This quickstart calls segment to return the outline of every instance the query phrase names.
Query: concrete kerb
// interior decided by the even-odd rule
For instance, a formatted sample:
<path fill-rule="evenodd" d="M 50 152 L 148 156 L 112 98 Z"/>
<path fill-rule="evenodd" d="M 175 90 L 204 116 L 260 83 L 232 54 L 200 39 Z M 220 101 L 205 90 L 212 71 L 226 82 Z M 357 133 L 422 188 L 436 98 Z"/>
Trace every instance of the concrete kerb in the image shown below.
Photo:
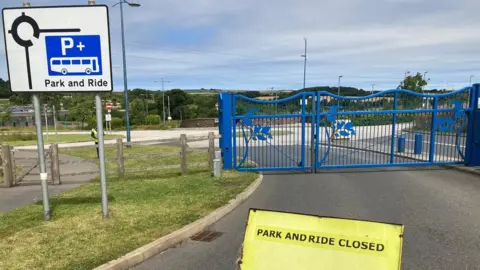
<path fill-rule="evenodd" d="M 444 165 L 444 167 L 450 168 L 458 171 L 467 173 L 472 174 L 478 176 L 480 176 L 480 169 L 477 169 L 473 167 L 467 167 L 463 165 Z"/>
<path fill-rule="evenodd" d="M 232 211 L 247 199 L 260 185 L 263 179 L 263 175 L 261 173 L 258 178 L 244 191 L 238 195 L 235 199 L 230 200 L 228 204 L 219 208 L 207 216 L 192 223 L 178 230 L 148 244 L 115 260 L 109 262 L 94 269 L 95 270 L 125 270 L 141 263 L 151 257 L 165 250 L 170 248 L 179 243 L 186 240 L 202 231 L 219 220 Z"/>

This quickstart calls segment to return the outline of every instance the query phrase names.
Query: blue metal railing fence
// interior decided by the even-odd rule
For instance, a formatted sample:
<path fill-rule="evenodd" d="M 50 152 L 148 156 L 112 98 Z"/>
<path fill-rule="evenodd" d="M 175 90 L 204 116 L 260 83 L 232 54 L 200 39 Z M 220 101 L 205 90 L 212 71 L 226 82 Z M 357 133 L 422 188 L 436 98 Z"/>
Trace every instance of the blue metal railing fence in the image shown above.
<path fill-rule="evenodd" d="M 468 140 L 472 142 L 476 140 L 472 135 L 467 141 L 467 133 L 472 131 L 480 85 L 476 85 L 451 92 L 432 95 L 401 89 L 392 89 L 361 97 L 345 97 L 326 92 L 302 92 L 281 100 L 261 100 L 249 98 L 238 94 L 221 93 L 219 97 L 220 141 L 226 167 L 244 171 L 310 170 L 334 168 L 353 168 L 399 166 L 417 166 L 465 163 L 473 155 L 466 145 Z"/>

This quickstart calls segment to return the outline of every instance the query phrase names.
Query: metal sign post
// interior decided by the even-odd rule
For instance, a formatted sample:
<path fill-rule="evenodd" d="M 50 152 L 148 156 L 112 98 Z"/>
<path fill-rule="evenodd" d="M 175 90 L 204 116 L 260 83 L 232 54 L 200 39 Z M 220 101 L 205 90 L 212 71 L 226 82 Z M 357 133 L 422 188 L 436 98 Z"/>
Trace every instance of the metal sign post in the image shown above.
<path fill-rule="evenodd" d="M 101 184 L 102 202 L 102 212 L 104 218 L 108 218 L 108 205 L 107 192 L 106 179 L 105 160 L 104 145 L 103 122 L 102 102 L 99 93 L 95 97 L 96 113 L 98 137 L 99 142 L 98 145 L 99 151 L 100 175 Z"/>
<path fill-rule="evenodd" d="M 40 178 L 41 182 L 42 196 L 44 212 L 44 219 L 48 221 L 51 219 L 50 207 L 48 191 L 48 182 L 47 184 L 48 176 L 45 161 L 44 147 L 42 126 L 41 121 L 41 108 L 39 99 L 38 94 L 33 94 L 33 100 L 34 110 L 36 131 L 37 135 L 37 143 L 38 155 L 40 170 Z"/>
<path fill-rule="evenodd" d="M 8 68 L 11 91 L 15 93 L 22 92 L 33 93 L 37 139 L 45 217 L 46 221 L 51 218 L 48 197 L 48 190 L 41 119 L 41 110 L 38 93 L 51 92 L 109 92 L 113 91 L 113 86 L 108 9 L 107 5 L 31 7 L 27 1 L 24 8 L 6 8 L 2 9 L 7 64 Z M 104 218 L 108 217 L 105 164 L 103 137 L 103 125 L 101 101 L 99 94 L 95 96 L 97 119 L 97 126 L 99 138 L 100 168 L 102 196 L 102 210 Z"/>

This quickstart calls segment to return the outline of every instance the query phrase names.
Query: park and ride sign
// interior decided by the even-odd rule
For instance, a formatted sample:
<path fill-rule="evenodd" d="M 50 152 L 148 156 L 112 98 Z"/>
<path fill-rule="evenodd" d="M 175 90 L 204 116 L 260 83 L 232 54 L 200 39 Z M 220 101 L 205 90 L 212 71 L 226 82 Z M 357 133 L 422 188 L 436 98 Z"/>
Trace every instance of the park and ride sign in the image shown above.
<path fill-rule="evenodd" d="M 323 217 L 291 213 L 279 212 L 255 209 L 250 209 L 239 268 L 243 270 L 257 270 L 264 269 L 289 270 L 294 269 L 313 270 L 401 270 L 401 263 L 404 226 L 403 225 L 327 217 Z"/>
<path fill-rule="evenodd" d="M 61 6 L 18 8 L 3 8 L 3 19 L 5 44 L 11 89 L 14 92 L 97 92 L 113 90 L 112 79 L 108 7 L 104 5 L 93 5 L 89 6 Z"/>

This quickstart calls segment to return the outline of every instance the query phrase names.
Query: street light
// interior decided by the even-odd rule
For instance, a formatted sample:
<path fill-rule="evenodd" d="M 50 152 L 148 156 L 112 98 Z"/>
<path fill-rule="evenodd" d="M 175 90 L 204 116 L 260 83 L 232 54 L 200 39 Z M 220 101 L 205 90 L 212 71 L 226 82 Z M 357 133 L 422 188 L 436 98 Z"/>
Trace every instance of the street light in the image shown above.
<path fill-rule="evenodd" d="M 300 56 L 304 58 L 304 71 L 303 86 L 303 90 L 305 90 L 306 75 L 306 71 L 307 55 L 307 39 L 308 38 L 304 37 L 305 49 L 305 51 L 303 55 Z"/>
<path fill-rule="evenodd" d="M 374 91 L 374 88 L 376 84 L 372 84 L 372 93 L 371 91 L 372 95 Z"/>
<path fill-rule="evenodd" d="M 120 5 L 121 26 L 122 46 L 123 65 L 124 87 L 125 114 L 126 122 L 127 142 L 126 144 L 127 148 L 131 148 L 131 134 L 130 130 L 129 109 L 128 93 L 127 70 L 126 58 L 125 41 L 124 21 L 123 10 L 123 4 L 127 4 L 131 7 L 140 7 L 140 4 L 138 3 L 129 2 L 125 0 L 119 0 L 121 1 L 113 5 L 113 7 Z"/>
<path fill-rule="evenodd" d="M 341 80 L 341 79 L 343 76 L 344 75 L 340 75 L 338 78 L 338 86 L 337 95 L 340 96 Z M 340 98 L 336 98 L 338 99 L 337 104 L 338 106 L 339 104 Z"/>
<path fill-rule="evenodd" d="M 402 83 L 402 87 L 405 88 L 405 79 L 406 79 L 408 74 L 410 74 L 410 71 L 407 70 L 404 75 L 404 79 Z"/>
<path fill-rule="evenodd" d="M 426 75 L 428 72 L 429 71 L 425 71 L 423 75 L 423 79 L 426 80 Z M 422 86 L 422 93 L 424 93 L 424 86 Z M 428 78 L 427 82 L 429 80 Z"/>
<path fill-rule="evenodd" d="M 163 122 L 165 125 L 165 100 L 164 83 L 169 83 L 173 81 L 164 81 L 164 80 L 163 76 L 161 81 L 162 83 L 162 99 L 163 115 Z M 156 83 L 158 83 L 158 81 L 153 81 Z"/>
<path fill-rule="evenodd" d="M 473 75 L 470 75 L 469 84 L 471 87 L 472 85 L 472 78 L 476 76 Z"/>

